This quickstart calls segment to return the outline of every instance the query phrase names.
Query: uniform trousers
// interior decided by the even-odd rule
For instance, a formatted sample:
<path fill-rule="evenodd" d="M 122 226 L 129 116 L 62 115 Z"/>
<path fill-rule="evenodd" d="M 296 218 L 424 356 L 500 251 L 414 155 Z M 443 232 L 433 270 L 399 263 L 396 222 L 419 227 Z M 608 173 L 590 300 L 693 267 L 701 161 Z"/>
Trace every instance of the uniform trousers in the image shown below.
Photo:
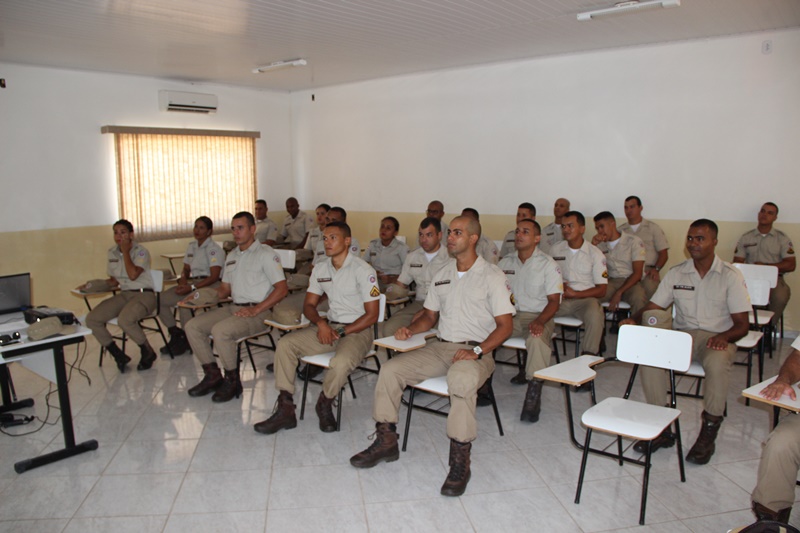
<path fill-rule="evenodd" d="M 117 317 L 120 328 L 139 346 L 147 342 L 146 335 L 139 324 L 140 320 L 153 313 L 156 308 L 156 297 L 154 292 L 123 291 L 103 301 L 90 311 L 86 318 L 86 323 L 101 346 L 107 346 L 115 341 L 105 324 L 112 319 Z"/>
<path fill-rule="evenodd" d="M 644 289 L 640 281 L 622 293 L 622 300 L 631 306 L 631 314 L 634 315 L 644 308 L 648 300 Z M 626 278 L 609 278 L 607 290 L 605 297 L 601 299 L 601 303 L 609 302 L 612 297 L 626 281 Z"/>
<path fill-rule="evenodd" d="M 513 319 L 513 328 L 512 337 L 521 337 L 525 338 L 527 354 L 527 361 L 525 371 L 527 380 L 533 380 L 533 373 L 548 367 L 550 363 L 552 353 L 551 340 L 554 329 L 554 322 L 552 319 L 545 324 L 543 332 L 540 337 L 534 337 L 530 334 L 529 325 L 539 317 L 540 313 L 535 313 L 518 311 L 516 315 Z"/>
<path fill-rule="evenodd" d="M 798 471 L 800 467 L 800 416 L 790 415 L 783 418 L 779 424 L 769 436 L 763 450 L 759 466 L 756 486 L 752 494 L 752 500 L 763 505 L 773 511 L 778 511 L 792 506 L 795 500 L 795 489 Z"/>
<path fill-rule="evenodd" d="M 447 419 L 447 434 L 449 438 L 462 443 L 472 442 L 477 436 L 476 403 L 478 390 L 494 371 L 495 363 L 490 355 L 484 355 L 481 359 L 475 360 L 452 362 L 457 349 L 473 350 L 471 345 L 435 341 L 422 348 L 396 356 L 382 365 L 375 391 L 373 409 L 373 418 L 378 423 L 398 423 L 399 409 L 403 393 L 407 385 L 416 384 L 429 378 L 446 375 L 449 393 L 450 409 Z"/>
<path fill-rule="evenodd" d="M 335 341 L 332 345 L 320 343 L 317 336 L 318 327 L 314 325 L 307 328 L 289 333 L 279 340 L 276 351 L 274 367 L 276 388 L 280 391 L 285 391 L 294 394 L 296 371 L 300 357 L 336 351 L 330 362 L 330 367 L 323 380 L 322 389 L 326 397 L 330 399 L 335 398 L 346 383 L 349 375 L 363 360 L 370 349 L 374 339 L 373 328 L 369 327 L 357 333 L 349 334 Z M 345 325 L 332 322 L 328 324 L 334 329 Z"/>
<path fill-rule="evenodd" d="M 727 400 L 730 372 L 737 348 L 735 344 L 728 342 L 726 350 L 716 350 L 706 347 L 707 341 L 717 333 L 696 329 L 694 330 L 682 330 L 692 336 L 692 360 L 700 360 L 705 372 L 705 381 L 703 395 L 704 410 L 714 416 L 723 416 Z M 665 392 L 669 390 L 668 371 L 656 368 L 641 366 L 640 370 L 644 392 L 648 403 L 661 406 L 665 405 Z M 644 312 L 642 323 L 650 326 L 665 329 L 671 329 L 671 315 L 669 311 L 656 310 Z M 650 324 L 652 318 L 657 322 Z"/>
<path fill-rule="evenodd" d="M 213 340 L 223 367 L 227 371 L 234 371 L 237 367 L 237 340 L 267 330 L 264 320 L 272 317 L 271 311 L 267 310 L 252 317 L 239 317 L 234 315 L 238 310 L 248 308 L 232 304 L 221 308 L 217 308 L 200 314 L 188 321 L 185 325 L 185 332 L 194 355 L 203 365 L 215 362 L 209 336 L 213 336 Z"/>
<path fill-rule="evenodd" d="M 582 321 L 585 332 L 582 339 L 582 352 L 595 354 L 599 353 L 600 343 L 605 328 L 604 315 L 599 299 L 595 298 L 583 298 L 579 299 L 563 299 L 555 316 L 558 317 L 576 317 Z"/>
<path fill-rule="evenodd" d="M 649 302 L 652 297 L 655 293 L 657 289 L 660 284 L 660 281 L 656 281 L 647 276 L 645 276 L 640 283 L 645 293 L 646 302 Z M 645 269 L 646 271 L 650 269 Z"/>
<path fill-rule="evenodd" d="M 423 309 L 423 301 L 415 300 L 408 303 L 400 310 L 392 314 L 392 317 L 382 324 L 382 336 L 385 337 L 394 335 L 394 333 L 402 327 L 408 327 L 411 323 L 414 315 L 422 309 Z"/>
<path fill-rule="evenodd" d="M 181 300 L 186 298 L 189 294 L 179 295 L 176 293 L 178 286 L 175 286 L 161 293 L 159 311 L 158 317 L 167 328 L 178 326 L 174 316 L 173 310 Z M 179 311 L 180 324 L 185 328 L 188 321 L 192 318 L 192 310 L 181 307 Z M 215 288 L 220 285 L 218 282 L 203 288 Z"/>
<path fill-rule="evenodd" d="M 777 324 L 787 305 L 791 295 L 791 291 L 783 276 L 779 276 L 776 287 L 770 291 L 768 309 L 774 312 L 775 314 L 772 320 L 772 324 Z"/>

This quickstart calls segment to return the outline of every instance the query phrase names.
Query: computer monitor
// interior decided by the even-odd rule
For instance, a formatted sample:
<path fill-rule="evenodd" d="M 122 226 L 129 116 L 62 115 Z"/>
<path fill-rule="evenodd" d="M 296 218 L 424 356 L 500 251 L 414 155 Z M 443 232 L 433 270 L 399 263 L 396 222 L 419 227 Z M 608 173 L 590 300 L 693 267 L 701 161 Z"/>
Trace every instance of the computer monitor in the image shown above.
<path fill-rule="evenodd" d="M 0 276 L 0 314 L 18 312 L 32 306 L 30 273 L 25 273 L 13 275 Z"/>

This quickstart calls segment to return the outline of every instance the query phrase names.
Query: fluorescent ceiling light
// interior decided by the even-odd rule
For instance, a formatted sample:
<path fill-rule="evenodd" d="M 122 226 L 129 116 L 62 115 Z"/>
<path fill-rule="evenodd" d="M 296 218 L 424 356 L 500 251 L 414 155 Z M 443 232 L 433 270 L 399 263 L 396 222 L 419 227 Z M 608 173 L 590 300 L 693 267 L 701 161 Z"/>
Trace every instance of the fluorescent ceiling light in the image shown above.
<path fill-rule="evenodd" d="M 278 61 L 253 69 L 251 73 L 258 74 L 281 68 L 299 66 L 304 66 L 308 64 L 306 59 L 299 58 L 290 60 Z"/>
<path fill-rule="evenodd" d="M 620 14 L 643 9 L 658 7 L 663 8 L 676 7 L 680 6 L 680 0 L 648 0 L 642 1 L 632 0 L 628 1 L 619 2 L 612 7 L 579 13 L 576 18 L 580 21 L 588 21 L 595 17 Z"/>

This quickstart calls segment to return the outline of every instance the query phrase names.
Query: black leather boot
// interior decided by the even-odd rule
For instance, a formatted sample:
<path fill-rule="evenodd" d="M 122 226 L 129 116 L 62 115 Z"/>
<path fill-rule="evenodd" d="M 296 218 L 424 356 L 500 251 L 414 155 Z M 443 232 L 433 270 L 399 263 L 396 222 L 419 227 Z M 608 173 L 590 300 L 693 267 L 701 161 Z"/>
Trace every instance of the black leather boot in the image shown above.
<path fill-rule="evenodd" d="M 538 421 L 541 407 L 541 396 L 543 385 L 543 381 L 534 379 L 528 382 L 528 387 L 526 393 L 520 418 L 519 420 L 534 423 Z"/>
<path fill-rule="evenodd" d="M 332 410 L 334 399 L 328 399 L 321 391 L 315 408 L 315 410 L 319 419 L 319 426 L 321 431 L 326 432 L 334 432 L 337 428 L 337 423 Z"/>
<path fill-rule="evenodd" d="M 240 380 L 240 377 L 237 368 L 231 371 L 225 370 L 225 376 L 218 388 L 212 397 L 212 401 L 216 403 L 221 403 L 229 401 L 235 398 L 239 398 L 243 390 Z"/>
<path fill-rule="evenodd" d="M 471 477 L 470 462 L 471 443 L 461 443 L 451 439 L 449 465 L 450 463 L 450 470 L 446 479 L 441 488 L 440 493 L 445 496 L 459 496 L 463 494 Z"/>
<path fill-rule="evenodd" d="M 723 416 L 715 416 L 703 411 L 702 416 L 702 423 L 700 433 L 695 443 L 686 456 L 687 461 L 700 465 L 707 464 L 715 451 L 715 441 L 723 419 Z"/>
<path fill-rule="evenodd" d="M 399 455 L 398 440 L 399 436 L 396 432 L 396 424 L 392 423 L 376 423 L 376 431 L 369 438 L 374 439 L 372 444 L 366 449 L 351 457 L 350 462 L 352 466 L 359 468 L 371 468 L 383 461 L 388 462 L 392 462 L 399 459 Z"/>
<path fill-rule="evenodd" d="M 120 372 L 120 373 L 124 373 L 126 365 L 131 361 L 131 358 L 124 353 L 113 341 L 112 343 L 104 347 L 107 352 L 113 357 Z"/>
<path fill-rule="evenodd" d="M 676 441 L 675 437 L 672 433 L 670 427 L 668 427 L 658 436 L 652 441 L 651 448 L 651 453 L 652 453 L 661 448 L 668 448 L 673 446 Z M 647 450 L 647 441 L 640 440 L 635 443 L 633 448 L 636 452 L 644 454 Z"/>
<path fill-rule="evenodd" d="M 169 328 L 170 338 L 168 345 L 161 348 L 159 352 L 163 355 L 168 355 L 171 353 L 174 357 L 191 351 L 185 332 L 181 328 L 174 326 Z"/>
<path fill-rule="evenodd" d="M 140 345 L 141 357 L 139 364 L 137 366 L 137 370 L 146 370 L 151 368 L 153 364 L 157 359 L 157 355 L 149 343 L 145 342 L 144 344 Z"/>
<path fill-rule="evenodd" d="M 774 511 L 754 501 L 752 504 L 752 509 L 758 521 L 773 521 L 788 524 L 791 513 L 792 507 L 785 508 L 778 511 Z"/>
<path fill-rule="evenodd" d="M 277 400 L 271 417 L 254 425 L 255 431 L 265 434 L 272 434 L 282 429 L 291 429 L 297 427 L 297 421 L 295 412 L 296 407 L 293 401 L 292 394 L 286 391 L 281 391 Z"/>
<path fill-rule="evenodd" d="M 202 365 L 204 376 L 200 383 L 189 389 L 188 394 L 193 397 L 198 397 L 206 395 L 216 390 L 222 385 L 223 379 L 221 371 L 216 363 L 211 363 Z"/>

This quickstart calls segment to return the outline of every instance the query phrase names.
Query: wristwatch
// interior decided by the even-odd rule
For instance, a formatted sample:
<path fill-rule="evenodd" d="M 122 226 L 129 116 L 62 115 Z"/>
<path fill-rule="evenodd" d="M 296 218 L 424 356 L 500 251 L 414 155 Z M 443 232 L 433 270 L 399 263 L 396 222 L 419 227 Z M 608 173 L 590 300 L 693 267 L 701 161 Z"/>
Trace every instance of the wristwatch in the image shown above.
<path fill-rule="evenodd" d="M 196 289 L 196 288 L 195 284 L 191 284 L 191 291 L 195 291 Z"/>
<path fill-rule="evenodd" d="M 483 351 L 480 345 L 478 345 L 473 348 L 473 352 L 477 355 L 479 359 L 482 357 Z"/>
<path fill-rule="evenodd" d="M 340 338 L 342 338 L 346 336 L 346 334 L 344 326 L 338 326 L 335 331 Z"/>

